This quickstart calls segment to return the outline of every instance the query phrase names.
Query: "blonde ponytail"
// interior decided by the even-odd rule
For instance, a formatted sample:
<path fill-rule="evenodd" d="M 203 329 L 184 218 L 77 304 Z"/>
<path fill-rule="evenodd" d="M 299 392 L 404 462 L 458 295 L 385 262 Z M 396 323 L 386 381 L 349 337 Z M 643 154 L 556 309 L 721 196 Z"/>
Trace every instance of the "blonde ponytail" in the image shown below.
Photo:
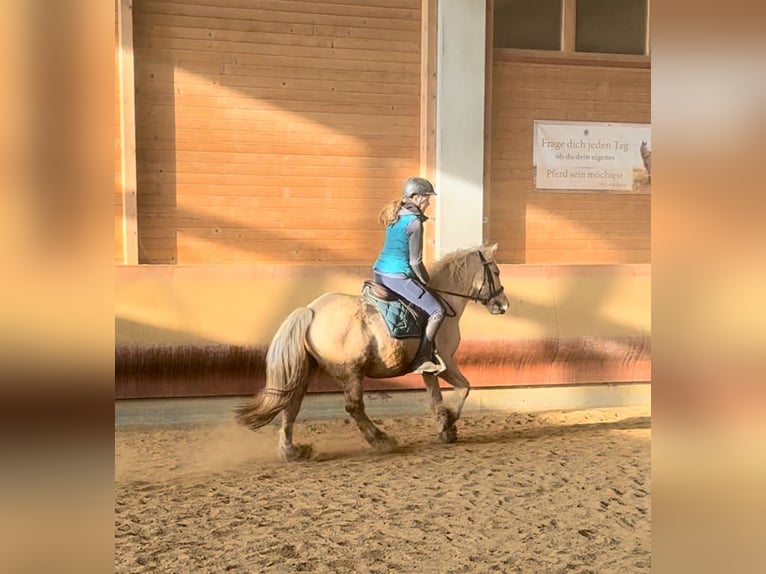
<path fill-rule="evenodd" d="M 387 227 L 398 220 L 398 212 L 402 205 L 402 201 L 398 200 L 393 200 L 386 204 L 380 212 L 378 216 L 378 221 Z"/>

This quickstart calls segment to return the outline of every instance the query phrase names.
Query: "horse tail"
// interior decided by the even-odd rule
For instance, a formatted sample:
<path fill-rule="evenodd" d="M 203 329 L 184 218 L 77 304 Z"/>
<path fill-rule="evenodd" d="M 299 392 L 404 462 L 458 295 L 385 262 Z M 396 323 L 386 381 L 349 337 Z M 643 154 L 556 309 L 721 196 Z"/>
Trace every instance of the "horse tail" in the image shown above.
<path fill-rule="evenodd" d="M 255 430 L 267 424 L 293 400 L 297 394 L 305 392 L 307 379 L 313 360 L 307 351 L 305 339 L 308 328 L 313 318 L 313 310 L 306 307 L 295 309 L 284 321 L 271 341 L 266 358 L 266 387 L 252 399 L 234 409 L 236 422 Z"/>

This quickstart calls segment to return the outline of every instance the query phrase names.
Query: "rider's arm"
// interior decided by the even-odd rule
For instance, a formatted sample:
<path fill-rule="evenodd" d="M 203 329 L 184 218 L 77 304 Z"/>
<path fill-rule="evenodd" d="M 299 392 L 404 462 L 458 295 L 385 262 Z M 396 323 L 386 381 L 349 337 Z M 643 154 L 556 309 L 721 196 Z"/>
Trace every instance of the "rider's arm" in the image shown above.
<path fill-rule="evenodd" d="M 419 218 L 415 218 L 408 224 L 406 229 L 409 245 L 409 262 L 410 266 L 419 280 L 426 286 L 430 278 L 423 263 L 423 227 L 422 222 Z"/>

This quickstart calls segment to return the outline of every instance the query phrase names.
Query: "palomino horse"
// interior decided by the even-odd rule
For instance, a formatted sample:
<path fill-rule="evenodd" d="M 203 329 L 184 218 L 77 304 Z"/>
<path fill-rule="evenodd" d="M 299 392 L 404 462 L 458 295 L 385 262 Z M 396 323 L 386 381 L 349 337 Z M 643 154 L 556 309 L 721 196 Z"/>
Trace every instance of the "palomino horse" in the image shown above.
<path fill-rule="evenodd" d="M 272 340 L 266 356 L 267 379 L 265 388 L 249 401 L 234 409 L 237 422 L 255 430 L 270 422 L 278 413 L 282 412 L 278 451 L 285 460 L 307 458 L 311 453 L 311 445 L 295 445 L 292 438 L 293 427 L 308 385 L 309 375 L 319 368 L 343 384 L 346 408 L 370 446 L 385 453 L 396 447 L 396 441 L 378 428 L 364 412 L 363 377 L 386 378 L 404 375 L 418 348 L 419 340 L 393 338 L 377 308 L 360 296 L 332 292 L 323 294 L 307 306 L 296 309 L 285 319 Z M 498 267 L 493 260 L 497 244 L 454 252 L 434 264 L 428 287 L 440 295 L 447 308 L 444 320 L 437 334 L 436 347 L 447 369 L 438 375 L 455 388 L 457 399 L 453 410 L 445 406 L 436 375 L 427 373 L 422 375 L 431 399 L 431 405 L 439 427 L 439 437 L 444 442 L 454 442 L 457 438 L 456 424 L 471 386 L 455 363 L 454 356 L 460 342 L 459 322 L 468 301 L 480 302 L 493 314 L 504 314 L 508 306 Z"/>

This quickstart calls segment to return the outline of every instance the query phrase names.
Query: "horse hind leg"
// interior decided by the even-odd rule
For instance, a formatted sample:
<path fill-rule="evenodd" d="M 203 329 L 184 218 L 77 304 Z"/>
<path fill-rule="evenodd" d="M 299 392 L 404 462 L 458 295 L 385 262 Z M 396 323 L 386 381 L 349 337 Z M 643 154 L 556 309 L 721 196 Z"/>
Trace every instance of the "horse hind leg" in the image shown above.
<path fill-rule="evenodd" d="M 307 444 L 293 444 L 293 430 L 294 424 L 300 409 L 305 392 L 296 394 L 282 412 L 281 424 L 279 432 L 278 449 L 278 454 L 281 459 L 288 462 L 307 459 L 311 456 L 313 449 L 311 445 Z"/>
<path fill-rule="evenodd" d="M 369 444 L 378 452 L 391 452 L 396 448 L 397 444 L 395 440 L 377 427 L 369 418 L 366 413 L 363 401 L 362 377 L 355 376 L 344 380 L 345 409 L 355 421 L 359 429 Z"/>
<path fill-rule="evenodd" d="M 302 387 L 292 397 L 290 401 L 281 413 L 281 425 L 278 434 L 278 456 L 283 460 L 288 462 L 309 459 L 314 449 L 308 444 L 293 444 L 293 430 L 295 421 L 299 413 L 311 376 L 309 376 L 302 384 Z"/>

